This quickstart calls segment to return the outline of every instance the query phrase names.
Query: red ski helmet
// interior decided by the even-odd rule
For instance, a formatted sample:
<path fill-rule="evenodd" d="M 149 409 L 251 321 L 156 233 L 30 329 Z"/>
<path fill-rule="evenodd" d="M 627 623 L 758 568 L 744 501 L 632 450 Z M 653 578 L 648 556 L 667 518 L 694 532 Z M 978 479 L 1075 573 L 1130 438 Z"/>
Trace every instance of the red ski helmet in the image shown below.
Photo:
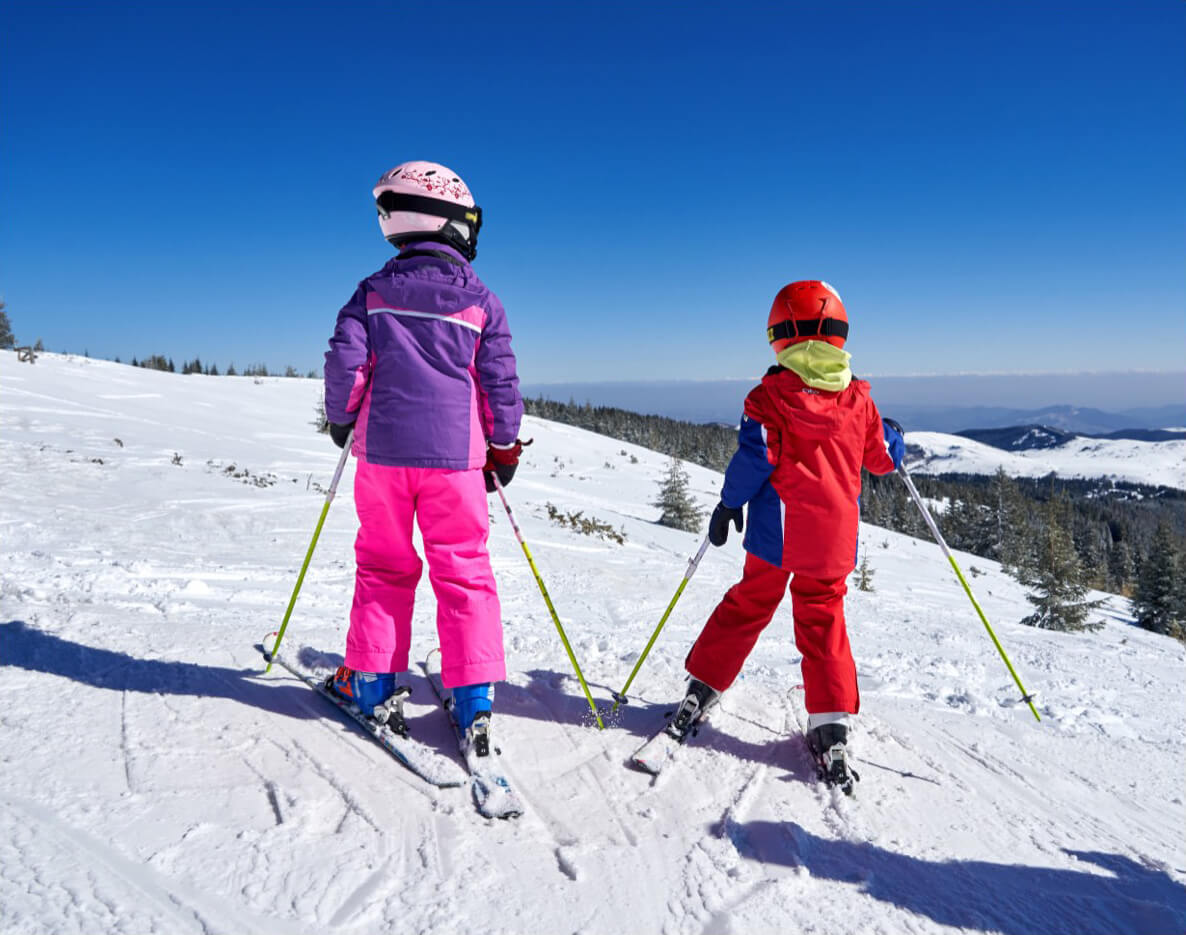
<path fill-rule="evenodd" d="M 776 354 L 796 343 L 811 340 L 820 340 L 842 349 L 848 334 L 848 319 L 843 303 L 835 289 L 824 281 L 796 281 L 785 286 L 776 295 L 768 319 L 767 338 Z"/>

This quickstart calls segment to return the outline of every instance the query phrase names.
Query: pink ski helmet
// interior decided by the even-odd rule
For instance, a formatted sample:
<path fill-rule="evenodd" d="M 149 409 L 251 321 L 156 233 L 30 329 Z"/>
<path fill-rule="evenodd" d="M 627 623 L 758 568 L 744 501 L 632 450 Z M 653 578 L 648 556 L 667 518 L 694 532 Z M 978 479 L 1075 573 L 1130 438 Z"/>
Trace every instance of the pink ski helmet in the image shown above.
<path fill-rule="evenodd" d="M 471 261 L 475 258 L 477 238 L 482 222 L 482 214 L 467 186 L 453 171 L 439 164 L 425 161 L 410 161 L 397 166 L 383 175 L 373 189 L 381 229 L 388 242 L 397 247 L 412 240 L 435 240 L 452 246 Z"/>

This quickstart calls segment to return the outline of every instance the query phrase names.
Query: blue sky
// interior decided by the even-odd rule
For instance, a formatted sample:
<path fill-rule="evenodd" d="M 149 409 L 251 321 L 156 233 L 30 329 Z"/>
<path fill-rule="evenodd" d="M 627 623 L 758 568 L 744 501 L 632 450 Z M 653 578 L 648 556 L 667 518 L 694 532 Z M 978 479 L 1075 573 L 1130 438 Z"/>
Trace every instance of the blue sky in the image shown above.
<path fill-rule="evenodd" d="M 0 12 L 0 286 L 18 340 L 124 360 L 153 353 L 225 363 L 318 368 L 337 311 L 360 280 L 391 256 L 376 223 L 369 188 L 382 171 L 409 158 L 444 162 L 467 179 L 486 215 L 476 268 L 507 305 L 524 382 L 755 377 L 770 362 L 762 328 L 774 292 L 791 279 L 827 278 L 849 307 L 854 365 L 862 374 L 1183 369 L 1186 333 L 1186 3 L 1165 2 L 657 3 L 245 4 L 8 2 Z"/>

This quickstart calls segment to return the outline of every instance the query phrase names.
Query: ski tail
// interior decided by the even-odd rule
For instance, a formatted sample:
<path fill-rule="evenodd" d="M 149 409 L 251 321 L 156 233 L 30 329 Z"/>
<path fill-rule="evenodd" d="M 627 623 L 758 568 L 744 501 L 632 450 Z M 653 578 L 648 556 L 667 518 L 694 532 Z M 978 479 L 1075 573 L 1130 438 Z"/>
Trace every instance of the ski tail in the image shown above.
<path fill-rule="evenodd" d="M 490 715 L 479 716 L 471 727 L 471 737 L 461 730 L 454 716 L 451 691 L 443 686 L 440 649 L 433 649 L 422 664 L 423 670 L 447 715 L 456 736 L 462 759 L 469 773 L 474 802 L 480 814 L 489 818 L 508 819 L 521 816 L 525 809 L 523 801 L 515 791 L 498 760 L 502 751 L 490 742 Z"/>
<path fill-rule="evenodd" d="M 403 766 L 428 784 L 441 788 L 455 788 L 465 784 L 467 777 L 453 760 L 399 731 L 399 723 L 393 725 L 365 716 L 347 700 L 330 689 L 326 678 L 320 678 L 302 669 L 268 647 L 266 639 L 255 647 L 269 663 L 279 666 L 298 679 L 352 720 Z M 402 723 L 402 707 L 399 718 Z"/>

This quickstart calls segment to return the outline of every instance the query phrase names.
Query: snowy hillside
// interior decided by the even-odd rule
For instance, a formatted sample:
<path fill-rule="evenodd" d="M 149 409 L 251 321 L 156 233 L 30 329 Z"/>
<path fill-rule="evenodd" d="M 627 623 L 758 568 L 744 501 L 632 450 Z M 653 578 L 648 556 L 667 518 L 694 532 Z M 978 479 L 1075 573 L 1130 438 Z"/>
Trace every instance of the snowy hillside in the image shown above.
<path fill-rule="evenodd" d="M 918 473 L 950 473 L 993 474 L 1002 466 L 1011 477 L 1041 477 L 1053 472 L 1064 478 L 1106 478 L 1118 481 L 1186 489 L 1186 440 L 1146 441 L 1076 437 L 1060 445 L 1016 451 L 1008 451 L 965 437 L 933 432 L 908 432 L 907 439 L 912 450 L 921 449 L 923 455 L 912 460 L 911 470 Z"/>
<path fill-rule="evenodd" d="M 805 717 L 787 601 L 717 714 L 675 767 L 655 781 L 623 764 L 682 691 L 682 659 L 708 613 L 741 571 L 737 538 L 707 554 L 613 724 L 597 732 L 538 590 L 501 509 L 492 501 L 491 549 L 503 599 L 510 677 L 496 695 L 495 736 L 529 811 L 519 821 L 491 822 L 477 815 L 463 789 L 429 790 L 300 683 L 280 671 L 265 677 L 255 643 L 280 623 L 338 454 L 310 425 L 320 388 L 314 381 L 173 375 L 48 354 L 31 367 L 0 351 L 0 460 L 3 567 L 0 592 L 0 933 L 679 933 L 854 932 L 1157 933 L 1186 931 L 1184 646 L 1130 626 L 1124 601 L 1108 600 L 1097 635 L 1047 634 L 1016 623 L 1030 611 L 1020 588 L 990 562 L 962 554 L 963 567 L 1043 717 L 1036 724 L 935 545 L 863 526 L 875 592 L 851 591 L 847 609 L 864 699 L 854 750 L 862 780 L 852 801 L 820 789 L 799 733 Z M 666 457 L 575 429 L 528 419 L 522 435 L 536 438 L 508 494 L 594 694 L 606 711 L 679 582 L 700 537 L 655 526 L 654 500 Z M 288 650 L 325 661 L 342 653 L 353 577 L 351 469 L 332 508 L 285 640 Z M 445 752 L 453 744 L 423 678 L 413 678 L 412 731 Z M 549 521 L 547 504 L 606 522 L 627 536 L 624 545 L 566 530 Z M 414 654 L 433 648 L 433 599 L 425 575 L 417 607 Z M 706 509 L 715 503 L 721 477 L 689 464 L 693 488 Z"/>

